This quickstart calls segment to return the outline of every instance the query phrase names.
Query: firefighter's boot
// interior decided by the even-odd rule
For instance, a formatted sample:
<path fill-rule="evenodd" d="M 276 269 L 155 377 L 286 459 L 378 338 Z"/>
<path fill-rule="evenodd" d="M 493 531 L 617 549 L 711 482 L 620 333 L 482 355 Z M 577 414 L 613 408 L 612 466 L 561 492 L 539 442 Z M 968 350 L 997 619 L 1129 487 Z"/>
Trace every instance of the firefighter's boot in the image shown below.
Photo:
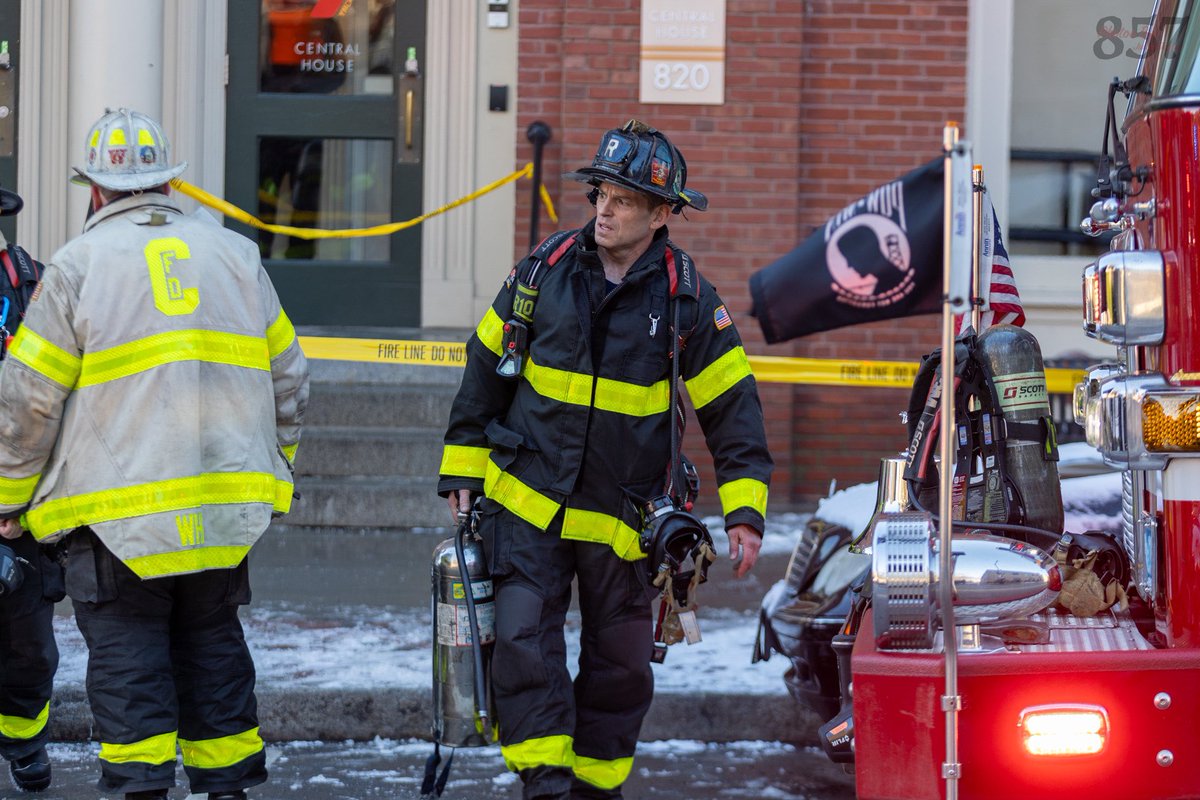
<path fill-rule="evenodd" d="M 39 792 L 48 788 L 51 783 L 51 764 L 46 748 L 43 746 L 33 753 L 14 759 L 10 762 L 10 770 L 14 783 L 20 790 L 28 792 Z"/>

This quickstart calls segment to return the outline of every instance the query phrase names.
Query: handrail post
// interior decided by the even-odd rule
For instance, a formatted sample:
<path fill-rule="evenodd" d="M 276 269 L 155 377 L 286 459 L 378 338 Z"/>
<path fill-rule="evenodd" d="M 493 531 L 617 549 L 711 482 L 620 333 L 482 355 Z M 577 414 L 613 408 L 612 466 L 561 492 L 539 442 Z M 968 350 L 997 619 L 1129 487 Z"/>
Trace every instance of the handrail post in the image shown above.
<path fill-rule="evenodd" d="M 552 132 L 551 127 L 540 119 L 531 123 L 528 127 L 526 133 L 527 139 L 533 144 L 532 166 L 532 193 L 529 248 L 531 251 L 539 244 L 538 227 L 541 207 L 542 161 L 544 145 L 552 138 Z"/>

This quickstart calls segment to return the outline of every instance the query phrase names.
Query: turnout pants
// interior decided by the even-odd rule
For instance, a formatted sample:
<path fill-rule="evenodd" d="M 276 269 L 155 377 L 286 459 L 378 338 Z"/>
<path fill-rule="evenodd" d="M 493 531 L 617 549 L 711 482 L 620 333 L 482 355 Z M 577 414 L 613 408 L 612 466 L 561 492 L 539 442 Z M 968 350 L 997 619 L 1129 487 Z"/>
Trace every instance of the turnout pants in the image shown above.
<path fill-rule="evenodd" d="M 54 677 L 57 669 L 59 656 L 52 625 L 55 602 L 63 597 L 62 569 L 27 531 L 16 540 L 0 540 L 28 563 L 23 566 L 23 582 L 15 593 L 0 598 L 0 754 L 9 761 L 34 753 L 47 743 L 49 733 L 47 725 Z"/>
<path fill-rule="evenodd" d="M 525 798 L 620 798 L 620 787 L 631 770 L 639 732 L 653 695 L 651 603 L 655 590 L 648 587 L 641 562 L 622 561 L 608 545 L 560 539 L 558 523 L 543 532 L 488 500 L 479 527 L 495 586 L 496 637 L 491 674 L 502 752 L 507 765 L 522 776 Z M 582 620 L 579 672 L 573 683 L 566 662 L 564 628 L 573 578 L 577 579 Z"/>
<path fill-rule="evenodd" d="M 104 547 L 90 529 L 81 528 L 69 535 L 66 587 L 73 602 L 77 624 L 88 646 L 87 692 L 100 744 L 101 776 L 97 786 L 102 792 L 123 793 L 174 787 L 178 745 L 193 794 L 238 790 L 266 781 L 265 749 L 258 730 L 254 668 L 238 616 L 238 606 L 250 602 L 247 565 L 185 575 L 142 580 Z"/>

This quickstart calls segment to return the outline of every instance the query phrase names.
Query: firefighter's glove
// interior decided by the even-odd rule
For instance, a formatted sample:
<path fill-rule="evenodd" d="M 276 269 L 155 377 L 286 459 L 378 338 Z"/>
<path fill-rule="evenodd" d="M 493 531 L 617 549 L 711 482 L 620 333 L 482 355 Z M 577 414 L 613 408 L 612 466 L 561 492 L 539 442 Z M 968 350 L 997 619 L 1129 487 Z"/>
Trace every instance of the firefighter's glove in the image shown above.
<path fill-rule="evenodd" d="M 1121 611 L 1128 607 L 1127 594 L 1115 576 L 1108 570 L 1098 568 L 1097 563 L 1100 554 L 1098 550 L 1091 550 L 1084 557 L 1074 559 L 1063 566 L 1064 579 L 1058 603 L 1074 615 L 1082 617 L 1092 617 L 1118 603 Z"/>

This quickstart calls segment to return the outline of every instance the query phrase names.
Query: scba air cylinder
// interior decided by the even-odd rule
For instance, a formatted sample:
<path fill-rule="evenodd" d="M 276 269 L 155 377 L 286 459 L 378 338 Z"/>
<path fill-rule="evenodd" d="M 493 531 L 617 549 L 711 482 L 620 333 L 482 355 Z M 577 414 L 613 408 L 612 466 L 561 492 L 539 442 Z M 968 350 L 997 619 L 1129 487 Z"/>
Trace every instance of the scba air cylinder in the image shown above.
<path fill-rule="evenodd" d="M 439 743 L 450 746 L 483 746 L 495 739 L 491 730 L 484 730 L 476 712 L 475 693 L 475 665 L 468 605 L 454 537 L 440 543 L 434 550 L 432 578 L 433 622 L 433 736 Z M 463 558 L 470 581 L 481 648 L 489 726 L 494 725 L 489 674 L 492 647 L 495 639 L 494 591 L 481 546 L 473 536 L 466 536 L 463 545 Z"/>
<path fill-rule="evenodd" d="M 1029 332 L 1013 325 L 999 324 L 989 328 L 980 335 L 978 345 L 992 374 L 1000 408 L 1009 429 L 1005 448 L 1006 470 L 1019 495 L 1024 513 L 1021 523 L 1057 533 L 1063 530 L 1064 514 L 1057 464 L 1057 454 L 1043 362 L 1037 339 Z M 1024 424 L 1020 428 L 1012 423 Z"/>

